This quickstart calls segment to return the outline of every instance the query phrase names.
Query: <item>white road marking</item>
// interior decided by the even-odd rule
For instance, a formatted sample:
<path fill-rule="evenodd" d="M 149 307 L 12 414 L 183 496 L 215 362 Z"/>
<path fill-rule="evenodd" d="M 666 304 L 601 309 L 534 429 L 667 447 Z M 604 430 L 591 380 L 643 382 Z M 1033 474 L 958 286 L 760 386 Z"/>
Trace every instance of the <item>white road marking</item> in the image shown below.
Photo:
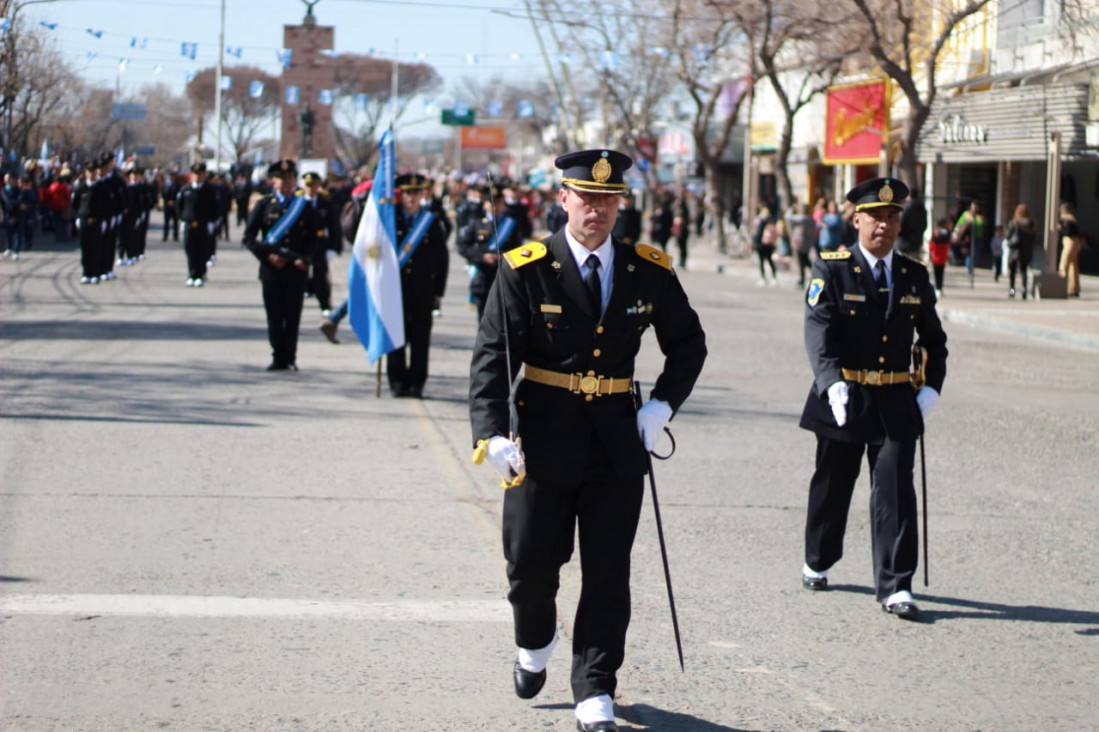
<path fill-rule="evenodd" d="M 0 615 L 50 615 L 176 617 L 255 618 L 326 618 L 330 619 L 408 622 L 512 622 L 511 610 L 506 600 L 456 600 L 336 601 L 278 598 L 250 598 L 221 596 L 123 595 L 75 594 L 69 595 L 14 594 L 0 596 Z"/>

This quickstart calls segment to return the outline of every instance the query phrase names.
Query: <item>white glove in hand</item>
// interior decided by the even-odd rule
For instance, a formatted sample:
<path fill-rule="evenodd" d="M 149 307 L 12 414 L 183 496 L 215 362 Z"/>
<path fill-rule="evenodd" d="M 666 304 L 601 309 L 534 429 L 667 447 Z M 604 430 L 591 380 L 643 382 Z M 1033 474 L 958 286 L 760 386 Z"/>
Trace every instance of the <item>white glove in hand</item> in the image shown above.
<path fill-rule="evenodd" d="M 917 392 L 916 399 L 922 415 L 925 419 L 932 409 L 938 402 L 940 398 L 940 394 L 933 388 L 925 385 Z"/>
<path fill-rule="evenodd" d="M 846 424 L 847 418 L 846 407 L 849 400 L 849 385 L 844 381 L 837 381 L 828 388 L 827 393 L 828 399 L 837 425 L 842 427 Z"/>
<path fill-rule="evenodd" d="M 638 430 L 646 451 L 651 452 L 654 448 L 657 441 L 673 414 L 672 410 L 669 404 L 661 400 L 651 399 L 638 410 L 637 419 Z"/>
<path fill-rule="evenodd" d="M 212 235 L 217 227 L 217 222 L 210 222 L 207 226 L 208 234 Z"/>
<path fill-rule="evenodd" d="M 486 456 L 489 462 L 504 479 L 509 481 L 517 476 L 526 474 L 523 455 L 514 442 L 502 436 L 494 436 L 488 441 Z"/>
<path fill-rule="evenodd" d="M 326 262 L 329 262 L 337 256 L 336 250 L 327 249 L 325 253 Z"/>

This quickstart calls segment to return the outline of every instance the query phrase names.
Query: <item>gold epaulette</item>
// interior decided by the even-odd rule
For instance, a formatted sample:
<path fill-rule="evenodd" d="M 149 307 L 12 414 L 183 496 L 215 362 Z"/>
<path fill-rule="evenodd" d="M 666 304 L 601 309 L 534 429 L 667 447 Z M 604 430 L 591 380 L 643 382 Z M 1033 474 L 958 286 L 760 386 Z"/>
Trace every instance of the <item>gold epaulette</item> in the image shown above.
<path fill-rule="evenodd" d="M 850 258 L 852 254 L 850 250 L 844 251 L 822 252 L 820 256 L 825 260 L 842 260 Z"/>
<path fill-rule="evenodd" d="M 504 253 L 503 256 L 513 270 L 542 258 L 547 254 L 547 247 L 541 241 L 529 240 L 522 245 Z"/>
<path fill-rule="evenodd" d="M 635 251 L 639 257 L 647 261 L 657 264 L 666 269 L 671 270 L 672 266 L 672 260 L 670 255 L 665 252 L 650 245 L 638 243 L 634 247 Z"/>
<path fill-rule="evenodd" d="M 299 188 L 295 190 L 294 195 L 297 196 L 304 196 L 305 194 L 303 190 Z"/>

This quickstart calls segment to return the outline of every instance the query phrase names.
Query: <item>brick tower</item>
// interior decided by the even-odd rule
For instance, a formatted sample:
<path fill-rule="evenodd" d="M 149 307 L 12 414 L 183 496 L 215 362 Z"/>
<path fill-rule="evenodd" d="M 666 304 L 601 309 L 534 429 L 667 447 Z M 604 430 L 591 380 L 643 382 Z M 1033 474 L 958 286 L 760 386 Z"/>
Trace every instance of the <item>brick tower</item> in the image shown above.
<path fill-rule="evenodd" d="M 309 9 L 300 26 L 284 25 L 284 47 L 291 52 L 291 64 L 283 72 L 283 95 L 280 156 L 284 158 L 325 158 L 331 161 L 334 157 L 333 108 L 330 104 L 322 104 L 319 100 L 321 90 L 335 90 L 335 65 L 331 56 L 322 55 L 320 51 L 334 49 L 334 27 L 317 25 L 312 10 L 314 3 L 307 3 Z M 312 114 L 311 143 L 303 138 L 303 117 Z M 297 87 L 299 96 L 297 104 L 286 104 L 286 89 Z"/>

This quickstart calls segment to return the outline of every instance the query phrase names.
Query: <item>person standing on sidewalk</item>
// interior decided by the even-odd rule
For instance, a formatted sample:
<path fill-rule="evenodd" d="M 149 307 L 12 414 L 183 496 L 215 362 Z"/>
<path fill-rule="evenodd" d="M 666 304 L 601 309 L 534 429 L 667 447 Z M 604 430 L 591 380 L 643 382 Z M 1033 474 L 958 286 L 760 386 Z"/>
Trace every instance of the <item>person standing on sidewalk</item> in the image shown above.
<path fill-rule="evenodd" d="M 900 227 L 900 210 L 908 191 L 903 181 L 880 177 L 851 188 L 846 197 L 854 206 L 853 222 L 858 233 L 858 244 L 845 252 L 826 253 L 814 263 L 805 312 L 805 343 L 814 378 L 799 425 L 817 434 L 816 469 L 810 481 L 802 585 L 810 590 L 826 590 L 829 571 L 841 559 L 848 510 L 863 456 L 867 456 L 871 480 L 871 520 L 875 594 L 884 611 L 905 619 L 916 619 L 919 611 L 910 589 L 918 560 L 917 508 L 913 474 L 916 440 L 924 432 L 924 418 L 938 400 L 946 374 L 947 338 L 935 309 L 935 295 L 925 266 L 894 251 Z M 914 341 L 926 353 L 925 384 L 909 380 Z"/>
<path fill-rule="evenodd" d="M 1016 297 L 1016 273 L 1020 274 L 1020 286 L 1022 299 L 1027 299 L 1028 288 L 1027 273 L 1032 257 L 1037 234 L 1037 226 L 1035 221 L 1031 218 L 1027 204 L 1021 202 L 1016 208 L 1012 221 L 1009 223 L 1005 243 L 1008 253 L 1009 297 Z"/>
<path fill-rule="evenodd" d="M 1059 237 L 1061 248 L 1061 252 L 1058 271 L 1061 276 L 1066 278 L 1068 297 L 1080 297 L 1080 282 L 1079 259 L 1083 238 L 1071 204 L 1062 202 L 1059 209 Z"/>
<path fill-rule="evenodd" d="M 932 232 L 928 247 L 930 259 L 934 274 L 934 282 L 936 298 L 941 298 L 944 284 L 945 269 L 949 261 L 951 242 L 951 232 L 949 219 L 941 216 Z"/>
<path fill-rule="evenodd" d="M 705 335 L 666 254 L 648 245 L 629 246 L 612 237 L 625 172 L 633 163 L 627 155 L 613 150 L 587 150 L 559 156 L 554 163 L 564 174 L 559 199 L 569 215 L 566 227 L 541 242 L 529 242 L 505 253 L 479 328 L 471 364 L 470 415 L 477 456 L 483 455 L 506 480 L 525 475 L 521 483 L 505 492 L 502 525 L 517 652 L 512 674 L 516 695 L 526 700 L 538 695 L 546 680 L 546 666 L 558 638 L 556 604 L 560 567 L 570 560 L 578 526 L 582 587 L 574 624 L 571 680 L 578 730 L 617 730 L 613 705 L 630 616 L 630 555 L 640 515 L 648 452 L 691 392 L 706 358 Z M 645 331 L 653 327 L 666 360 L 647 403 L 636 411 L 631 394 L 634 364 Z M 513 408 L 519 435 L 511 435 Z M 509 409 L 511 384 L 518 381 Z"/>

